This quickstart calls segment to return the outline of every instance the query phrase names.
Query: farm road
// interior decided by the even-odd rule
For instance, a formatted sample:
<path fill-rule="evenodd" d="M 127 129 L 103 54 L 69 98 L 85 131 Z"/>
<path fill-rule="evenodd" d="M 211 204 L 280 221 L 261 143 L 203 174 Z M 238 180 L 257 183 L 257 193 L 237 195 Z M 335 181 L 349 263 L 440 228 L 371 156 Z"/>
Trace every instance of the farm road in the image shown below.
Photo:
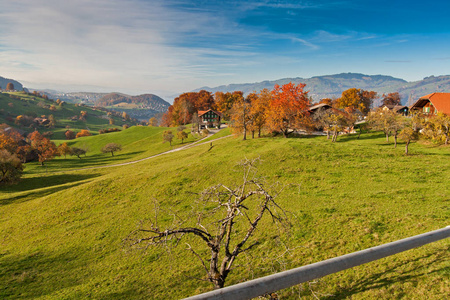
<path fill-rule="evenodd" d="M 134 161 L 116 164 L 101 166 L 90 167 L 71 170 L 65 171 L 63 172 L 74 171 L 90 170 L 97 169 L 108 168 L 128 165 L 136 163 L 157 157 L 170 153 L 172 153 L 178 151 L 185 150 L 194 147 L 206 144 L 211 143 L 218 140 L 230 137 L 232 136 L 230 135 L 214 139 L 206 142 L 201 142 L 204 140 L 216 133 L 217 133 L 217 131 L 212 134 L 210 134 L 204 138 L 197 141 L 193 143 L 177 148 L 170 150 L 157 154 L 141 159 Z"/>

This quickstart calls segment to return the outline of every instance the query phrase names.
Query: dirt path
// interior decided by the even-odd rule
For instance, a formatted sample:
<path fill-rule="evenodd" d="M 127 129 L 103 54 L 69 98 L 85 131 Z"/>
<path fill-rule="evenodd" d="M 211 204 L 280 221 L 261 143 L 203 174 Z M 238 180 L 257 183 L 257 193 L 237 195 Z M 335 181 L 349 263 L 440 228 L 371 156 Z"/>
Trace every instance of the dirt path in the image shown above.
<path fill-rule="evenodd" d="M 204 138 L 201 139 L 193 143 L 177 148 L 170 150 L 157 154 L 141 159 L 133 161 L 122 163 L 109 165 L 101 166 L 90 167 L 77 169 L 62 171 L 56 171 L 59 172 L 65 172 L 76 171 L 89 170 L 107 168 L 122 166 L 133 164 L 150 159 L 161 156 L 166 154 L 184 150 L 188 149 L 213 142 L 222 139 L 227 138 L 233 136 L 231 135 L 230 135 L 214 139 L 209 141 L 203 142 L 202 141 L 208 138 L 218 132 L 218 131 L 213 134 L 210 134 Z"/>

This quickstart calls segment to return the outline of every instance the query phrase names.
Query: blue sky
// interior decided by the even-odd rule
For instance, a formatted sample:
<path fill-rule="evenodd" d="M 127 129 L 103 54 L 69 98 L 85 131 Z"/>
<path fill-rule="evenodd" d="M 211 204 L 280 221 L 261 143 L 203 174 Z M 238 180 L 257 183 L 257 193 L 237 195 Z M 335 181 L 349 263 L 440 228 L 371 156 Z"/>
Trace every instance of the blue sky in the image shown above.
<path fill-rule="evenodd" d="M 153 93 L 165 97 L 205 86 L 262 81 L 290 77 L 308 77 L 348 72 L 390 75 L 412 81 L 431 75 L 450 75 L 450 25 L 447 18 L 450 12 L 450 1 L 355 1 L 268 1 L 106 0 L 15 0 L 2 2 L 0 15 L 0 76 L 16 79 L 33 88 L 50 88 L 66 91 L 119 91 L 132 94 Z"/>

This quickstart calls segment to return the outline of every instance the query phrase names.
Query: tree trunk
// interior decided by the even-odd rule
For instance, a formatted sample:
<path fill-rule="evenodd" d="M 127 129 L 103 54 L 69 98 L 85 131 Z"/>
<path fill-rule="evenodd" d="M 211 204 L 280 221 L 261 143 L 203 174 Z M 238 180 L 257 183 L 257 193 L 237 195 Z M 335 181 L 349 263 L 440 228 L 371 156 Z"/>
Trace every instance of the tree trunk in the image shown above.
<path fill-rule="evenodd" d="M 384 133 L 386 134 L 386 142 L 389 142 L 389 134 L 388 133 Z"/>
<path fill-rule="evenodd" d="M 261 128 L 259 128 L 258 131 L 258 138 L 262 137 L 261 136 Z"/>
<path fill-rule="evenodd" d="M 409 142 L 406 142 L 405 147 L 405 155 L 408 155 L 408 150 Z"/>
<path fill-rule="evenodd" d="M 394 148 L 396 148 L 397 144 L 397 135 L 394 135 Z"/>

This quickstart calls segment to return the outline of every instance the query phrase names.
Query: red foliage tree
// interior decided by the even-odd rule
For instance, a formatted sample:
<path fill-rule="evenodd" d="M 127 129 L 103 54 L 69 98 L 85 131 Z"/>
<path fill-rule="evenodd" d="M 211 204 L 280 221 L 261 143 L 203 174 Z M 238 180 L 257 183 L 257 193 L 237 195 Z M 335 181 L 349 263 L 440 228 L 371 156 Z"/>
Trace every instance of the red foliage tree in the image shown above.
<path fill-rule="evenodd" d="M 31 145 L 32 149 L 36 151 L 38 155 L 39 161 L 43 167 L 45 161 L 47 161 L 53 159 L 58 153 L 56 145 L 48 139 L 44 137 L 37 131 L 36 131 L 27 136 L 31 140 Z"/>
<path fill-rule="evenodd" d="M 266 115 L 268 129 L 272 132 L 281 132 L 285 138 L 296 129 L 300 128 L 305 119 L 308 117 L 307 109 L 310 104 L 310 100 L 308 97 L 308 92 L 303 90 L 306 85 L 302 83 L 295 85 L 291 83 L 286 84 L 281 87 L 279 85 L 275 85 L 269 105 L 269 109 Z"/>
<path fill-rule="evenodd" d="M 71 131 L 72 130 L 67 130 L 65 133 L 66 138 L 67 140 L 71 140 L 76 138 L 76 136 L 75 132 Z"/>

